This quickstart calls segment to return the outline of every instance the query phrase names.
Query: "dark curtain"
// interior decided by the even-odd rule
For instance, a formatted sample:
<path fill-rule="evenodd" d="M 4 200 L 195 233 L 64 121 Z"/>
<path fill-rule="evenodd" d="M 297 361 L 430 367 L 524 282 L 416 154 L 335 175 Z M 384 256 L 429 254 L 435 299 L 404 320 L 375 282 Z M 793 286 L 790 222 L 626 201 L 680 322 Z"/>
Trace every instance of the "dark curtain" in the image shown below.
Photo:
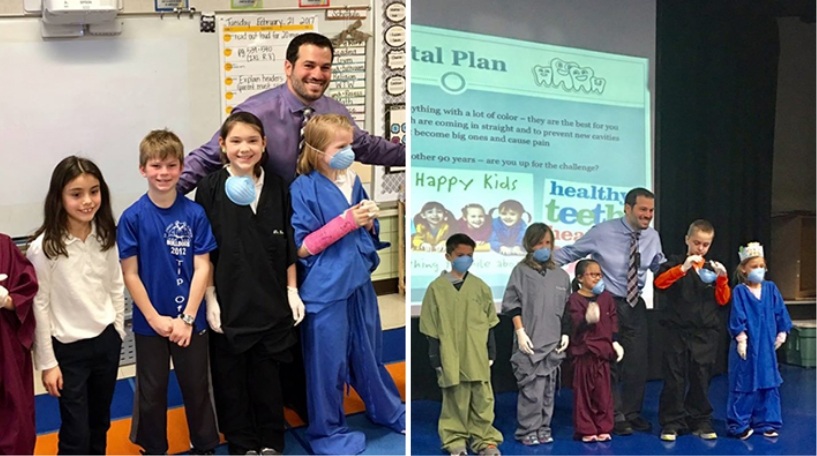
<path fill-rule="evenodd" d="M 714 223 L 716 234 L 708 258 L 720 260 L 732 274 L 738 263 L 737 247 L 755 239 L 765 245 L 770 244 L 771 193 L 779 44 L 777 21 L 767 1 L 659 0 L 657 4 L 656 127 L 656 210 L 664 251 L 668 254 L 685 252 L 684 237 L 689 224 L 695 219 L 704 218 Z M 651 378 L 660 378 L 660 362 L 656 366 L 660 336 L 653 334 L 650 361 Z M 717 371 L 725 372 L 728 337 L 724 330 Z M 728 306 L 721 314 L 725 323 L 728 314 Z"/>

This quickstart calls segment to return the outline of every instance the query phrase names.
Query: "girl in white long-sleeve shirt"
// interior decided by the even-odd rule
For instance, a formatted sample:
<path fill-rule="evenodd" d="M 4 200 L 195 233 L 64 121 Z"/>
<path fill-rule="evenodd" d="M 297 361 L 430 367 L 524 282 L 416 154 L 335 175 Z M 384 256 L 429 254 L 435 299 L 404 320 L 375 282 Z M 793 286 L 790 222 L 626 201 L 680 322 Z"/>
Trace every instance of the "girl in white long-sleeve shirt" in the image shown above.
<path fill-rule="evenodd" d="M 34 351 L 35 368 L 42 371 L 42 381 L 49 394 L 59 398 L 61 421 L 58 449 L 59 454 L 106 454 L 106 433 L 110 425 L 110 408 L 117 376 L 121 345 L 124 334 L 124 286 L 115 243 L 116 235 L 108 188 L 98 167 L 88 159 L 71 156 L 62 160 L 53 171 L 48 193 L 45 200 L 44 223 L 36 232 L 26 255 L 35 267 L 40 286 L 34 302 L 36 325 Z"/>

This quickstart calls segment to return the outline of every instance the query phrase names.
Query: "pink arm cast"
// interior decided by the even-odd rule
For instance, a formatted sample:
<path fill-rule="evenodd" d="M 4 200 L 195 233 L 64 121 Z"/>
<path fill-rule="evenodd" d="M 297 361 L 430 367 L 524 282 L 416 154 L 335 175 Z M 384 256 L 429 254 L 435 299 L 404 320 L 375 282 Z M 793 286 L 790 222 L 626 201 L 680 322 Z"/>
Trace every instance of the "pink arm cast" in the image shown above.
<path fill-rule="evenodd" d="M 333 219 L 320 229 L 311 233 L 305 237 L 303 244 L 311 255 L 317 255 L 336 242 L 347 234 L 359 228 L 355 222 L 352 210 L 348 210 L 344 213 Z"/>

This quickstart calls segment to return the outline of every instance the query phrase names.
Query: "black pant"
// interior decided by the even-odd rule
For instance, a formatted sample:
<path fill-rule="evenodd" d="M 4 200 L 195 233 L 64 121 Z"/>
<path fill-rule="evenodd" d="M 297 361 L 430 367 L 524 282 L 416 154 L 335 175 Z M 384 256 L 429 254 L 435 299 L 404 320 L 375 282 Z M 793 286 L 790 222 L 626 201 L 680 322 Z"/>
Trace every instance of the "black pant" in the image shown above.
<path fill-rule="evenodd" d="M 236 354 L 224 335 L 213 333 L 210 337 L 210 353 L 213 388 L 220 431 L 224 434 L 229 444 L 231 454 L 243 454 L 249 450 L 259 450 L 263 448 L 272 448 L 283 453 L 285 427 L 282 396 L 279 375 L 279 364 L 274 353 L 270 353 L 262 339 L 245 352 Z"/>
<path fill-rule="evenodd" d="M 630 306 L 625 299 L 616 297 L 618 325 L 619 325 L 618 340 L 624 351 L 624 356 L 621 362 L 615 364 L 612 372 L 615 415 L 615 421 L 631 420 L 640 416 L 642 407 L 646 382 L 648 374 L 648 366 L 647 345 L 648 341 L 646 311 L 646 304 L 640 296 L 634 308 Z"/>
<path fill-rule="evenodd" d="M 53 349 L 63 377 L 63 387 L 59 401 L 61 424 L 59 432 L 58 454 L 95 454 L 102 455 L 106 454 L 107 432 L 110 426 L 110 409 L 116 382 L 122 340 L 113 325 L 108 325 L 101 334 L 93 338 L 64 344 L 52 338 Z"/>
<path fill-rule="evenodd" d="M 283 364 L 280 373 L 280 379 L 284 400 L 284 404 L 298 414 L 302 421 L 308 424 L 307 402 L 306 395 L 306 379 L 305 368 L 302 349 L 300 341 L 300 325 L 294 328 L 296 339 L 296 344 L 291 348 L 292 358 L 291 362 Z"/>
<path fill-rule="evenodd" d="M 205 451 L 213 449 L 220 443 L 210 394 L 208 360 L 208 332 L 194 333 L 188 347 L 183 348 L 163 337 L 135 335 L 136 361 L 136 386 L 132 424 L 130 439 L 133 443 L 142 446 L 147 454 L 164 454 L 168 451 L 167 432 L 167 395 L 171 356 L 183 399 L 191 443 L 196 450 Z"/>
<path fill-rule="evenodd" d="M 664 382 L 659 404 L 659 421 L 662 427 L 673 427 L 677 430 L 696 430 L 702 425 L 711 425 L 712 406 L 708 398 L 709 383 L 718 345 L 718 331 L 714 329 L 703 329 L 683 330 L 672 327 L 664 327 L 662 371 Z"/>

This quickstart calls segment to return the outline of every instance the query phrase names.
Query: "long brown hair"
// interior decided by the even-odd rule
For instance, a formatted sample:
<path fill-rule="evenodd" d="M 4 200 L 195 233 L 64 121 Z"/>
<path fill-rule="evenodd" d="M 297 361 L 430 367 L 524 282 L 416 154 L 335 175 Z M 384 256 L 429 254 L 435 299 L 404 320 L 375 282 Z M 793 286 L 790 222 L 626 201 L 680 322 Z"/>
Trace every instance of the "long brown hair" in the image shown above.
<path fill-rule="evenodd" d="M 553 252 L 555 245 L 555 238 L 552 229 L 547 225 L 543 223 L 532 223 L 526 230 L 523 239 L 523 246 L 527 253 L 521 262 L 538 271 L 544 268 L 551 269 L 557 268 L 553 258 L 553 253 L 545 264 L 540 263 L 533 259 L 534 246 L 540 243 L 549 234 L 551 242 L 551 252 Z"/>
<path fill-rule="evenodd" d="M 101 204 L 93 219 L 96 226 L 96 235 L 102 246 L 102 250 L 106 251 L 115 245 L 116 237 L 116 227 L 110 201 L 110 192 L 100 170 L 91 160 L 75 156 L 69 156 L 59 162 L 53 171 L 44 205 L 44 221 L 42 225 L 32 236 L 31 241 L 43 234 L 43 250 L 47 258 L 53 259 L 61 255 L 68 256 L 64 241 L 68 235 L 68 216 L 63 203 L 63 191 L 68 184 L 82 174 L 88 174 L 99 180 L 101 196 Z"/>

